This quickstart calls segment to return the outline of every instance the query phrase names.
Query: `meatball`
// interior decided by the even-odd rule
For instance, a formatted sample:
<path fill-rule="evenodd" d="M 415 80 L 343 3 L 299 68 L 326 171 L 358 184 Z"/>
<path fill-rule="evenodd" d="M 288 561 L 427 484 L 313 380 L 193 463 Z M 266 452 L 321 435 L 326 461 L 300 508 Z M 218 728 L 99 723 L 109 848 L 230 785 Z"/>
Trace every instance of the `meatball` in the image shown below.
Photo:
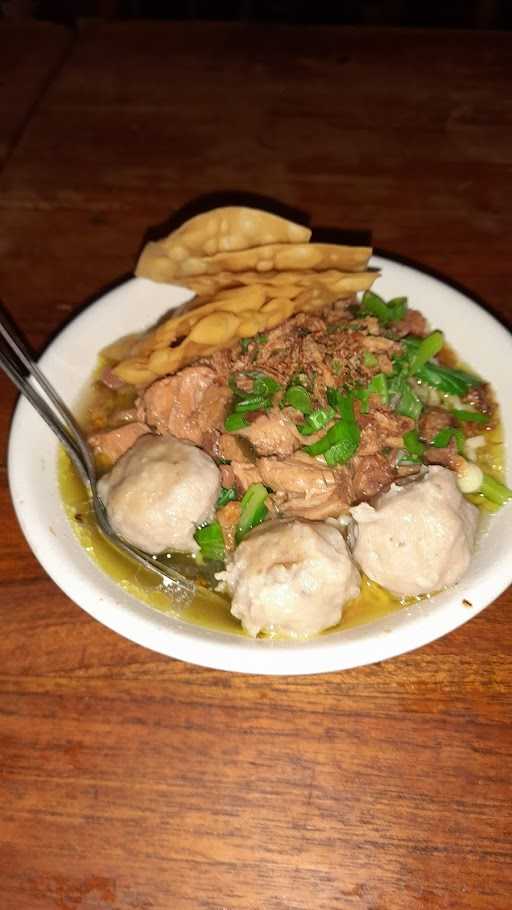
<path fill-rule="evenodd" d="M 306 638 L 338 623 L 341 617 L 344 604 L 360 592 L 360 576 L 351 559 L 341 532 L 335 527 L 324 522 L 312 522 L 305 520 L 278 520 L 267 522 L 247 537 L 236 550 L 226 570 L 217 576 L 233 596 L 231 613 L 240 620 L 245 630 L 254 638 L 261 631 L 293 638 Z"/>
<path fill-rule="evenodd" d="M 402 487 L 395 486 L 377 499 L 374 508 L 366 502 L 350 510 L 357 523 L 355 531 L 354 558 L 367 576 L 397 595 L 421 595 L 437 591 L 458 581 L 467 569 L 473 549 L 478 519 L 478 510 L 463 498 L 457 486 L 455 474 L 444 467 L 430 467 L 424 478 Z"/>
<path fill-rule="evenodd" d="M 99 481 L 98 492 L 105 505 L 112 528 L 128 542 L 151 554 L 157 554 L 167 549 L 185 552 L 196 552 L 198 548 L 193 536 L 197 527 L 213 518 L 220 487 L 220 473 L 213 460 L 197 447 L 169 436 L 144 435 L 119 460 L 110 472 Z"/>

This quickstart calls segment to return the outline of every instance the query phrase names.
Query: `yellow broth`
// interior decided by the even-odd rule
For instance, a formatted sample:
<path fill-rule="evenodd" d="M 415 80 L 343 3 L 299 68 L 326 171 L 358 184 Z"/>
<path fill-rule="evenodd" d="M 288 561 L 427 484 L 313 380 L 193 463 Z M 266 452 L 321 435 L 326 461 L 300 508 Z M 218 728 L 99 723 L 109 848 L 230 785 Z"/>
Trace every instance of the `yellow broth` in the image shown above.
<path fill-rule="evenodd" d="M 209 593 L 207 589 L 200 589 L 189 605 L 177 608 L 157 575 L 137 566 L 128 558 L 109 544 L 100 533 L 95 522 L 87 493 L 67 454 L 61 450 L 58 461 L 58 476 L 61 495 L 69 521 L 81 545 L 96 564 L 129 594 L 162 612 L 194 624 L 217 631 L 241 635 L 246 635 L 237 619 L 231 616 L 229 601 Z M 341 623 L 329 631 L 333 632 L 369 623 L 400 609 L 406 604 L 364 576 L 361 593 L 346 605 Z M 410 598 L 407 603 L 415 600 Z"/>
<path fill-rule="evenodd" d="M 191 604 L 177 607 L 158 576 L 138 566 L 108 543 L 98 530 L 85 489 L 67 454 L 61 450 L 58 462 L 58 477 L 61 496 L 71 525 L 80 543 L 94 562 L 124 590 L 139 600 L 162 612 L 187 622 L 213 630 L 238 635 L 246 635 L 238 620 L 231 616 L 229 599 L 213 593 L 200 583 Z M 136 392 L 131 388 L 112 391 L 96 380 L 109 361 L 109 357 L 101 356 L 91 385 L 82 399 L 78 410 L 87 433 L 112 425 L 113 414 L 133 406 Z M 421 598 L 397 598 L 363 575 L 360 595 L 345 605 L 341 622 L 325 634 L 348 629 L 370 623 L 410 605 Z M 500 423 L 493 430 L 482 432 L 486 440 L 485 445 L 477 451 L 477 461 L 482 469 L 503 481 L 504 448 L 502 427 Z M 477 493 L 467 497 L 485 513 L 496 511 L 497 507 Z M 184 556 L 179 559 L 197 574 L 197 569 L 193 558 Z M 100 473 L 108 469 L 109 465 L 100 462 L 98 466 Z"/>
<path fill-rule="evenodd" d="M 500 421 L 494 428 L 481 434 L 485 437 L 485 445 L 480 448 L 477 452 L 477 464 L 481 467 L 483 471 L 501 482 L 505 482 L 505 473 L 504 466 L 505 462 L 504 451 L 504 437 L 502 425 Z M 499 510 L 500 506 L 493 503 L 488 500 L 481 494 L 473 494 L 466 497 L 477 506 L 485 513 L 493 513 Z"/>

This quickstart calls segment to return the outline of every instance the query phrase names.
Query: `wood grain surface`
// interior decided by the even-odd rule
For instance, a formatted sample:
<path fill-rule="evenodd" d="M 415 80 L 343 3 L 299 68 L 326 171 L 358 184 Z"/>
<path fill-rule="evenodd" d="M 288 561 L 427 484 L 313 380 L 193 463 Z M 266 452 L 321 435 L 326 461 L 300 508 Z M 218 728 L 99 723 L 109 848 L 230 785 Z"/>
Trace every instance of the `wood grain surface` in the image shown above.
<path fill-rule="evenodd" d="M 19 25 L 13 22 L 4 22 L 0 21 L 0 165 L 5 160 L 18 141 L 38 102 L 45 89 L 59 70 L 72 43 L 72 35 L 68 30 L 43 23 L 33 23 L 29 25 Z"/>
<path fill-rule="evenodd" d="M 0 907 L 9 910 L 417 910 L 509 910 L 512 905 L 511 693 L 512 599 L 509 591 L 467 625 L 428 647 L 385 663 L 327 676 L 269 679 L 209 671 L 167 659 L 125 641 L 83 613 L 47 578 L 25 543 L 9 503 L 4 444 L 0 464 L 0 770 Z M 2 75 L 0 154 L 7 159 L 0 177 L 0 288 L 6 305 L 37 350 L 90 298 L 131 270 L 146 233 L 211 199 L 269 197 L 287 210 L 307 213 L 315 226 L 344 229 L 354 240 L 371 236 L 376 247 L 423 264 L 466 288 L 506 322 L 512 320 L 510 246 L 512 231 L 512 40 L 507 34 L 145 23 L 94 24 L 73 35 L 51 27 L 14 31 L 0 27 Z M 0 376 L 0 435 L 6 441 L 15 394 Z M 26 80 L 23 85 L 10 82 L 9 53 Z"/>

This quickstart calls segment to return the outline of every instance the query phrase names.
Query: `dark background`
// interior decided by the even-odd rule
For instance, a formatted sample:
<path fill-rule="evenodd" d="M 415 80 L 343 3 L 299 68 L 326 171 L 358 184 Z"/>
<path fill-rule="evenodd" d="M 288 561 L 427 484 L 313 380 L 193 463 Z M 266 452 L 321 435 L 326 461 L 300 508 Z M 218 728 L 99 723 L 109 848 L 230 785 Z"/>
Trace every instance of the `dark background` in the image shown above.
<path fill-rule="evenodd" d="M 181 0 L 75 0 L 0 0 L 0 10 L 5 17 L 33 16 L 38 19 L 57 21 L 73 24 L 81 18 L 89 17 L 131 19 L 137 18 L 174 20 L 195 19 L 215 21 L 246 21 L 297 24 L 331 24 L 424 27 L 503 29 L 512 29 L 512 0 L 386 0 L 329 0 L 311 0 L 307 2 L 291 2 L 275 0 Z"/>

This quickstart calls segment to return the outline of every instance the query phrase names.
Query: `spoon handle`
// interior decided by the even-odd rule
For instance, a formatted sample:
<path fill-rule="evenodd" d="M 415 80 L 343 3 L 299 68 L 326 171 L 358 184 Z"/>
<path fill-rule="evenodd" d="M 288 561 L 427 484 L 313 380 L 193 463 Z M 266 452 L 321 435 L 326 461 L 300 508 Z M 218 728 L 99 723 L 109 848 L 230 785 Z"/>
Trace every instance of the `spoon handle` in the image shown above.
<path fill-rule="evenodd" d="M 133 547 L 117 535 L 111 527 L 106 513 L 97 493 L 96 482 L 96 468 L 93 455 L 77 421 L 58 393 L 35 362 L 13 326 L 0 307 L 0 366 L 53 432 L 69 454 L 90 496 L 99 529 L 112 545 L 123 551 L 132 560 L 160 576 L 169 587 L 169 591 L 178 601 L 189 600 L 195 591 L 195 584 L 170 567 L 162 567 L 157 560 Z"/>

